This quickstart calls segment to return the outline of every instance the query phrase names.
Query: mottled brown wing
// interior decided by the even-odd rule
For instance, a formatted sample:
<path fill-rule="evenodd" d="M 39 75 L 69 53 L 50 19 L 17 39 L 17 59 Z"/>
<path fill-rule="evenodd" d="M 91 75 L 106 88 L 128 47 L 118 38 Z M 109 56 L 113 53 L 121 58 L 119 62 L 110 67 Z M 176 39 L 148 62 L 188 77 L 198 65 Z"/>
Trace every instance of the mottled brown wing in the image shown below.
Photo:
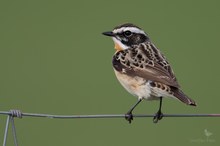
<path fill-rule="evenodd" d="M 141 77 L 149 80 L 158 82 L 171 86 L 179 88 L 180 87 L 177 81 L 175 80 L 165 72 L 159 68 L 149 66 L 143 69 L 139 69 L 141 68 L 136 67 L 132 69 L 133 71 L 133 73 L 132 74 L 136 76 L 140 76 Z M 131 69 L 129 72 L 131 73 Z"/>
<path fill-rule="evenodd" d="M 140 45 L 136 48 L 131 48 L 126 50 L 120 51 L 115 54 L 113 58 L 113 65 L 116 70 L 121 72 L 130 76 L 138 76 L 144 78 L 144 79 L 158 82 L 171 86 L 178 88 L 180 87 L 172 70 L 169 64 L 166 60 L 165 58 L 160 52 L 153 44 L 150 43 L 145 45 Z"/>

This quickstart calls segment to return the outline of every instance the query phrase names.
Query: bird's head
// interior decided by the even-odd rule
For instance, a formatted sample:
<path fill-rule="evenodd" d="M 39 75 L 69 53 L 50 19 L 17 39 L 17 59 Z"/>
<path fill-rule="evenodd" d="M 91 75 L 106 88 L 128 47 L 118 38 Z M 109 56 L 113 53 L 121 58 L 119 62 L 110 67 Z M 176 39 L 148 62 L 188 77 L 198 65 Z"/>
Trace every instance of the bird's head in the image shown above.
<path fill-rule="evenodd" d="M 144 42 L 149 41 L 149 39 L 146 33 L 140 28 L 130 23 L 125 23 L 127 24 L 123 24 L 114 28 L 113 31 L 103 32 L 103 36 L 104 35 L 112 37 L 113 40 L 115 44 L 115 49 L 118 51 L 123 50 L 134 47 L 136 45 L 140 44 Z"/>

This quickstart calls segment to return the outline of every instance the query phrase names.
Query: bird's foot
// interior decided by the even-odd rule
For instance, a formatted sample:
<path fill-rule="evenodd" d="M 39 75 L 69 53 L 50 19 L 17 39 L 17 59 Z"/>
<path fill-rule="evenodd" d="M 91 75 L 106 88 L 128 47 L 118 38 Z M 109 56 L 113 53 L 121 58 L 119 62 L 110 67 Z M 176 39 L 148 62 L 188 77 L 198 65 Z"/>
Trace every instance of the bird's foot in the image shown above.
<path fill-rule="evenodd" d="M 153 119 L 154 124 L 155 123 L 159 123 L 157 122 L 163 118 L 163 113 L 159 110 L 155 115 Z"/>
<path fill-rule="evenodd" d="M 129 112 L 125 114 L 125 118 L 129 123 L 130 125 L 133 119 L 133 115 L 132 112 Z"/>

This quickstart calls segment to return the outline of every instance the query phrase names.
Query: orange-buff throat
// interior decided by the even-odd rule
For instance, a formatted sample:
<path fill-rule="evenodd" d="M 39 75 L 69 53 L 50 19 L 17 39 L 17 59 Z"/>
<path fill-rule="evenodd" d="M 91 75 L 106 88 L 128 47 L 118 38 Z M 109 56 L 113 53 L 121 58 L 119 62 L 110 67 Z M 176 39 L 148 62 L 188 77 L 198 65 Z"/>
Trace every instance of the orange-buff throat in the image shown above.
<path fill-rule="evenodd" d="M 115 43 L 115 48 L 117 52 L 123 50 L 123 49 L 119 44 Z"/>

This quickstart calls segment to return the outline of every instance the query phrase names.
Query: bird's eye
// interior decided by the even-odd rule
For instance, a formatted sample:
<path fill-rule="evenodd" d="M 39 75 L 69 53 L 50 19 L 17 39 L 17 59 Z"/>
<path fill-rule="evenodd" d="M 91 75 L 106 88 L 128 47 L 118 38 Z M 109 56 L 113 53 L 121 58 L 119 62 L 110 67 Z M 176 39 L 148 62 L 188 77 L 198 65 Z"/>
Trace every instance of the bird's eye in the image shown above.
<path fill-rule="evenodd" d="M 126 37 L 130 37 L 132 34 L 132 32 L 127 30 L 127 31 L 124 32 L 124 34 Z"/>

